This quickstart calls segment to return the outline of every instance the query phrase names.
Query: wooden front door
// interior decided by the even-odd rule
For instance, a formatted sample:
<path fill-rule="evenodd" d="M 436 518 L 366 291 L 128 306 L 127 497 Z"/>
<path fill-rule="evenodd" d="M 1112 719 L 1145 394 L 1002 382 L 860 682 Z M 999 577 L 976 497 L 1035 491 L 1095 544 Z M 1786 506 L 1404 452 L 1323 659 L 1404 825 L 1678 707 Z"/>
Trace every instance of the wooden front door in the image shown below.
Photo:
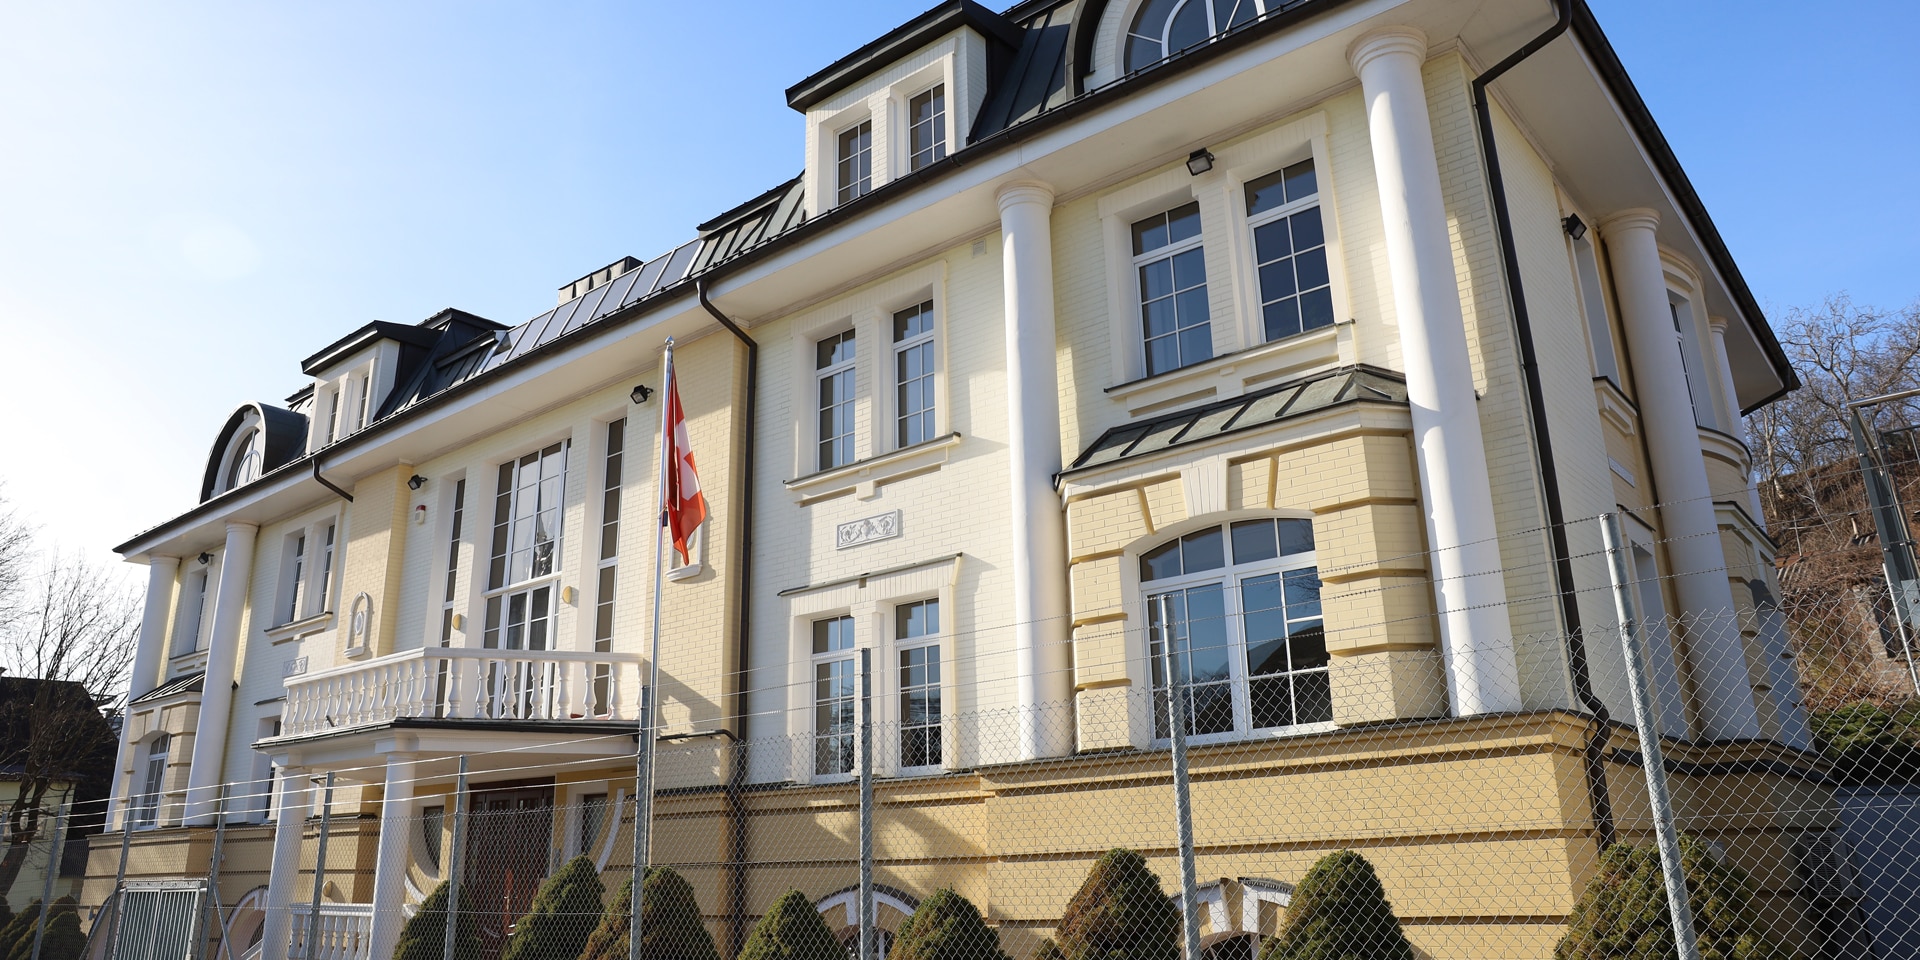
<path fill-rule="evenodd" d="M 552 839 L 552 785 L 475 787 L 470 805 L 471 817 L 462 896 L 479 915 L 479 927 L 484 946 L 482 960 L 497 959 L 516 921 L 528 910 L 538 886 L 547 876 Z"/>

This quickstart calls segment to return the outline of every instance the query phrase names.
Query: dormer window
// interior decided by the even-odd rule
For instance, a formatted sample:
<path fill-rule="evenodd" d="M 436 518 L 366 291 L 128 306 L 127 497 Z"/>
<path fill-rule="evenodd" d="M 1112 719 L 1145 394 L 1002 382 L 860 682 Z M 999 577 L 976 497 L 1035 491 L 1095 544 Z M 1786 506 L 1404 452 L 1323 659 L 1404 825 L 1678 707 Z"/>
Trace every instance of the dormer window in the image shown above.
<path fill-rule="evenodd" d="M 249 428 L 236 439 L 225 478 L 224 489 L 234 489 L 258 477 L 260 473 L 260 435 L 257 429 Z"/>
<path fill-rule="evenodd" d="M 869 118 L 843 131 L 838 135 L 837 162 L 838 183 L 837 203 L 844 204 L 871 191 L 872 183 L 872 122 Z"/>
<path fill-rule="evenodd" d="M 939 84 L 909 100 L 908 118 L 910 123 L 909 136 L 909 170 L 916 170 L 943 159 L 947 155 L 945 88 L 943 84 Z"/>
<path fill-rule="evenodd" d="M 1124 57 L 1125 71 L 1129 73 L 1149 67 L 1163 59 L 1206 42 L 1214 36 L 1250 21 L 1271 8 L 1279 8 L 1283 0 L 1148 0 L 1138 11 L 1126 37 Z"/>

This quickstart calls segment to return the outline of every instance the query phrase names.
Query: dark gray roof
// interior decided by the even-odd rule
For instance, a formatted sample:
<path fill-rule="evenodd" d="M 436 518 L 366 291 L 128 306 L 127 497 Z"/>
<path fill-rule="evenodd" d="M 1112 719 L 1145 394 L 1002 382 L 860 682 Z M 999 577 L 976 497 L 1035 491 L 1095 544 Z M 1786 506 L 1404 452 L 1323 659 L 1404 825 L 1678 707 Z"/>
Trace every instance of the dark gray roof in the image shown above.
<path fill-rule="evenodd" d="M 1344 404 L 1372 402 L 1406 406 L 1407 399 L 1404 381 L 1396 374 L 1367 366 L 1350 366 L 1224 400 L 1116 427 L 1105 432 L 1068 467 L 1066 472 L 1105 465 L 1272 424 Z"/>
<path fill-rule="evenodd" d="M 970 27 L 990 41 L 1010 48 L 1021 43 L 1021 29 L 1001 15 L 972 0 L 947 0 L 810 76 L 786 91 L 788 103 L 794 109 L 803 111 L 914 51 L 962 26 Z"/>
<path fill-rule="evenodd" d="M 1072 97 L 1067 84 L 1067 56 L 1074 6 L 1062 5 L 1043 10 L 1023 22 L 1021 43 L 1002 74 L 997 77 L 975 121 L 968 141 L 977 141 L 1058 106 Z"/>
<path fill-rule="evenodd" d="M 168 681 L 148 692 L 130 701 L 129 705 L 155 701 L 181 693 L 194 693 L 203 692 L 205 675 L 202 671 L 184 675 Z"/>
<path fill-rule="evenodd" d="M 209 455 L 204 472 L 200 498 L 203 502 L 212 497 L 219 480 L 220 465 L 229 444 L 241 427 L 249 412 L 258 412 L 264 439 L 259 475 L 264 475 L 304 455 L 307 442 L 308 418 L 302 414 L 276 406 L 257 402 L 243 405 L 232 414 L 217 436 Z"/>

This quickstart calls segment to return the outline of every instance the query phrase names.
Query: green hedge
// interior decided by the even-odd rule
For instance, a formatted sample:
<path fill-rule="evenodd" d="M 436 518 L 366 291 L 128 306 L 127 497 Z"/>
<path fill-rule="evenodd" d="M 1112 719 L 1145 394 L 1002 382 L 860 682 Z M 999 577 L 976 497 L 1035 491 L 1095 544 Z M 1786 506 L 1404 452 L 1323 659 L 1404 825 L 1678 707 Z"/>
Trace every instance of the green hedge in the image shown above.
<path fill-rule="evenodd" d="M 1261 954 L 1261 960 L 1413 960 L 1414 954 L 1371 863 L 1359 853 L 1345 849 L 1323 856 L 1309 869 L 1294 892 L 1279 931 Z"/>
<path fill-rule="evenodd" d="M 527 913 L 518 920 L 501 956 L 501 960 L 578 960 L 587 945 L 588 938 L 600 923 L 604 909 L 605 890 L 593 860 L 583 855 L 570 860 L 540 886 Z"/>
<path fill-rule="evenodd" d="M 718 953 L 704 923 L 692 886 L 681 876 L 669 867 L 657 866 L 647 870 L 642 892 L 642 920 L 643 932 L 640 956 L 646 960 L 719 960 Z M 627 960 L 629 955 L 633 887 L 630 877 L 622 886 L 599 926 L 588 939 L 580 960 Z"/>
<path fill-rule="evenodd" d="M 754 927 L 740 955 L 739 960 L 846 960 L 846 953 L 811 902 L 797 890 L 790 890 L 779 899 Z"/>
<path fill-rule="evenodd" d="M 997 935 L 986 923 L 975 905 L 951 889 L 942 888 L 921 901 L 911 916 L 899 929 L 886 960 L 1010 960 L 1001 948 Z"/>
<path fill-rule="evenodd" d="M 447 919 L 448 884 L 444 881 L 429 893 L 416 912 L 402 927 L 393 960 L 442 960 Z M 470 901 L 463 895 L 456 922 L 455 960 L 478 960 L 483 949 L 478 929 L 478 916 Z"/>
<path fill-rule="evenodd" d="M 1063 960 L 1180 960 L 1182 929 L 1180 908 L 1168 898 L 1159 881 L 1139 853 L 1117 847 L 1102 855 L 1067 906 L 1050 947 Z M 1042 944 L 1041 951 L 1049 951 L 1049 944 Z"/>
<path fill-rule="evenodd" d="M 1554 950 L 1554 960 L 1661 960 L 1678 957 L 1662 868 L 1655 843 L 1637 846 L 1619 843 L 1604 852 L 1598 873 L 1590 880 L 1571 917 L 1568 930 Z M 1696 934 L 1703 960 L 1788 960 L 1790 955 L 1759 937 L 1747 878 L 1741 871 L 1717 863 L 1703 841 L 1683 834 L 1680 839 L 1681 863 L 1689 893 Z"/>

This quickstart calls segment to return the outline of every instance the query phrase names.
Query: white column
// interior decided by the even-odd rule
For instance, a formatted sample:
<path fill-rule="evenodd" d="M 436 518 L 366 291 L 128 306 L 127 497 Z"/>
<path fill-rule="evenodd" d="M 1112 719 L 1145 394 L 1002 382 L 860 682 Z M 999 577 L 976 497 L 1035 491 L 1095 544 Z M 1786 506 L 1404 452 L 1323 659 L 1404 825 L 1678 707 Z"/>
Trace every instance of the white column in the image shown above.
<path fill-rule="evenodd" d="M 1760 730 L 1733 601 L 1682 357 L 1675 336 L 1668 289 L 1656 239 L 1657 212 L 1632 208 L 1603 219 L 1599 226 L 1608 246 L 1648 448 L 1683 629 L 1688 640 L 1689 668 L 1701 701 L 1697 705 L 1703 734 L 1713 739 L 1758 737 Z"/>
<path fill-rule="evenodd" d="M 1348 49 L 1349 60 L 1363 87 L 1419 471 L 1422 483 L 1440 635 L 1451 701 L 1456 716 L 1518 710 L 1521 704 L 1488 471 L 1450 236 L 1421 72 L 1426 46 L 1424 34 L 1410 28 L 1389 28 L 1364 36 Z"/>
<path fill-rule="evenodd" d="M 211 825 L 215 820 L 232 704 L 234 674 L 241 637 L 240 627 L 245 611 L 257 528 L 251 524 L 228 522 L 212 626 L 209 637 L 204 685 L 199 715 L 195 728 L 184 822 L 189 825 Z"/>
<path fill-rule="evenodd" d="M 174 584 L 179 566 L 179 558 L 151 554 L 149 561 L 149 579 L 142 618 L 133 659 L 128 696 L 129 702 L 158 686 Z M 116 816 L 132 789 L 131 782 L 124 779 L 130 753 L 129 730 L 123 729 L 113 770 L 112 791 L 109 804 L 108 823 L 117 826 Z"/>
<path fill-rule="evenodd" d="M 282 770 L 276 785 L 278 797 L 262 942 L 261 960 L 288 960 L 292 923 L 292 905 L 300 894 L 295 888 L 299 880 L 302 849 L 312 790 L 307 769 L 290 767 Z"/>
<path fill-rule="evenodd" d="M 1725 337 L 1728 321 L 1726 317 L 1710 316 L 1708 321 L 1711 335 L 1711 362 L 1716 365 L 1727 412 L 1730 433 L 1748 448 L 1750 460 L 1752 453 L 1751 442 L 1745 426 L 1726 348 Z M 1751 516 L 1754 522 L 1764 529 L 1765 520 L 1757 488 L 1752 482 L 1749 471 L 1747 493 Z"/>
<path fill-rule="evenodd" d="M 1022 759 L 1066 756 L 1073 748 L 1068 617 L 1065 511 L 1051 481 L 1062 465 L 1050 226 L 1053 192 L 1049 185 L 1020 181 L 1000 188 L 998 199 L 1002 229 L 1008 393 L 1013 609 Z"/>
<path fill-rule="evenodd" d="M 387 754 L 380 827 L 376 851 L 370 957 L 391 957 L 406 919 L 402 911 L 405 901 L 409 846 L 414 828 L 414 780 L 416 765 L 414 755 L 406 753 Z"/>

